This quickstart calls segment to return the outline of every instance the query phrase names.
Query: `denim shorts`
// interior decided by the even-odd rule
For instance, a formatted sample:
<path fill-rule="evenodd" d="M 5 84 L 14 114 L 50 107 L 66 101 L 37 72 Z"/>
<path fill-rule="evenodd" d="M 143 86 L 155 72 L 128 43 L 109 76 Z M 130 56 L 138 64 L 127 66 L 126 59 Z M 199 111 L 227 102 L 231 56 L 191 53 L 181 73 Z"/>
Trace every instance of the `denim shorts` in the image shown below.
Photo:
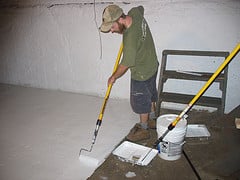
<path fill-rule="evenodd" d="M 151 111 L 151 103 L 157 101 L 157 96 L 156 79 L 157 73 L 152 76 L 152 77 L 145 81 L 139 81 L 131 79 L 130 100 L 131 106 L 134 112 L 138 114 L 143 114 L 152 112 Z"/>

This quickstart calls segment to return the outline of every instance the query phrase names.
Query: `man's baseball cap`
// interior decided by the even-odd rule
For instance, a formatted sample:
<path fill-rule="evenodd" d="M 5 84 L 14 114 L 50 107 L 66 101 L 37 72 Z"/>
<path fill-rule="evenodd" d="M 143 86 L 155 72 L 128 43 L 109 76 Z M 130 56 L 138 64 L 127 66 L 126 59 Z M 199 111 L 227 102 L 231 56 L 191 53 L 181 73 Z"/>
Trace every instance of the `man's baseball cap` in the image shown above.
<path fill-rule="evenodd" d="M 102 19 L 102 23 L 99 29 L 102 31 L 100 32 L 106 32 L 110 31 L 112 25 L 123 13 L 123 11 L 119 6 L 115 5 L 110 5 L 106 7 L 103 12 Z"/>

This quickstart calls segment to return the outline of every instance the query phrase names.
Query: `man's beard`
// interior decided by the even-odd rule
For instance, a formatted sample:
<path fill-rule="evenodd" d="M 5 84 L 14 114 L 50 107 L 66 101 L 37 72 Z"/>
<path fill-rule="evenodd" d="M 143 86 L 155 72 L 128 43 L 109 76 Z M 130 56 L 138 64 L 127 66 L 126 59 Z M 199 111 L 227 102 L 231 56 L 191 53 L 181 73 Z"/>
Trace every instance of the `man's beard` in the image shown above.
<path fill-rule="evenodd" d="M 116 31 L 116 33 L 123 34 L 126 29 L 125 25 L 120 23 L 117 21 L 118 27 L 119 27 L 119 31 Z"/>

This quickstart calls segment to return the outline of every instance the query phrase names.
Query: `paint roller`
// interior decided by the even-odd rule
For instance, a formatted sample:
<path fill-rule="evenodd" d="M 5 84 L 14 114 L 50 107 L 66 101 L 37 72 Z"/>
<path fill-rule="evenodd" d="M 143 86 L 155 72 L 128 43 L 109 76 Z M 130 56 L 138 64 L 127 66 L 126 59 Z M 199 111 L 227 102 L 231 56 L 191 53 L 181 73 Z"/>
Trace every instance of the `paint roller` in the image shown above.
<path fill-rule="evenodd" d="M 91 165 L 96 166 L 100 163 L 99 162 L 97 159 L 82 155 L 81 156 L 82 151 L 91 152 L 95 143 L 98 133 L 99 129 L 101 125 L 105 109 L 112 87 L 112 84 L 109 84 L 106 92 L 102 106 L 98 118 L 92 139 L 91 145 L 89 149 L 83 148 L 80 149 L 79 154 L 79 158 L 80 162 L 82 162 L 87 165 Z M 116 60 L 113 70 L 113 71 L 112 75 L 117 69 L 118 65 L 119 64 L 122 53 L 123 47 L 123 43 L 121 43 L 120 47 Z"/>
<path fill-rule="evenodd" d="M 168 134 L 168 132 L 175 128 L 176 125 L 182 118 L 193 106 L 196 102 L 203 94 L 209 87 L 217 77 L 224 69 L 236 55 L 239 52 L 240 48 L 240 43 L 239 43 L 220 66 L 219 67 L 215 72 L 200 90 L 190 102 L 184 110 L 178 115 L 174 121 L 170 124 L 169 125 L 167 129 L 158 140 L 154 143 L 154 147 L 157 147 L 158 144 L 163 141 L 164 137 Z"/>

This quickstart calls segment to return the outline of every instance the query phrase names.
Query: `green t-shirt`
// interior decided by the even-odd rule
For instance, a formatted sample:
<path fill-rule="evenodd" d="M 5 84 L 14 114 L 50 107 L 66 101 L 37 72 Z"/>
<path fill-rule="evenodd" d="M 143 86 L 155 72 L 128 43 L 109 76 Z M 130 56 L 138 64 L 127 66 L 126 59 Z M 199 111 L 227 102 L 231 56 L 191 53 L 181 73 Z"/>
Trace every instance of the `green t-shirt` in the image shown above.
<path fill-rule="evenodd" d="M 158 66 L 158 62 L 154 44 L 152 36 L 150 30 L 146 21 L 143 16 L 144 12 L 144 7 L 140 6 L 131 9 L 127 14 L 132 17 L 132 23 L 130 27 L 123 32 L 123 56 L 121 62 L 121 64 L 130 68 L 131 74 L 131 78 L 135 80 L 141 81 L 145 81 L 151 77 L 157 72 Z"/>

